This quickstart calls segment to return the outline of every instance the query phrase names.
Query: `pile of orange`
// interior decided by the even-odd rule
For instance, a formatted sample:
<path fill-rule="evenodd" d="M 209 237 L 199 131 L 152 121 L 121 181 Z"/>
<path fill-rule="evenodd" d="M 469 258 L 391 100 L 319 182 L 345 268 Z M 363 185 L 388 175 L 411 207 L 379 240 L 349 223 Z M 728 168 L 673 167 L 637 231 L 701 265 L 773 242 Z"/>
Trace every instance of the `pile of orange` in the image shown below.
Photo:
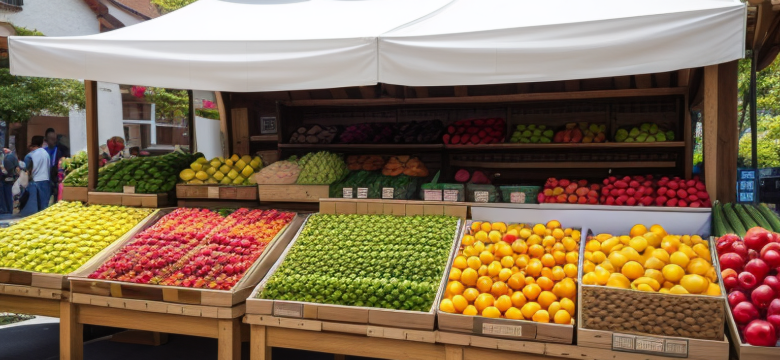
<path fill-rule="evenodd" d="M 563 229 L 558 221 L 553 220 L 545 224 L 512 224 L 508 226 L 502 222 L 473 222 L 462 239 L 459 254 L 454 260 L 444 298 L 439 306 L 441 311 L 466 315 L 521 320 L 530 320 L 546 323 L 571 324 L 575 313 L 576 285 L 580 231 L 569 228 Z"/>

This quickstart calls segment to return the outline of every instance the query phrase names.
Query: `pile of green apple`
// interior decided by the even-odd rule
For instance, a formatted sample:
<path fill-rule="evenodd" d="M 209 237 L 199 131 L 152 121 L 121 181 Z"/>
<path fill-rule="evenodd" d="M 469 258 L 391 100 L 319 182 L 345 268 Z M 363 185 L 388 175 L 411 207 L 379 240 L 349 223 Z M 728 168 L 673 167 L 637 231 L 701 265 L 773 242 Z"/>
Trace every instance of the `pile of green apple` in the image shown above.
<path fill-rule="evenodd" d="M 154 210 L 116 206 L 94 205 L 87 206 L 79 202 L 68 202 L 62 201 L 44 210 L 28 217 L 9 227 L 0 229 L 0 267 L 46 273 L 68 274 L 76 270 L 90 259 L 129 231 L 150 214 Z"/>
<path fill-rule="evenodd" d="M 537 125 L 533 124 L 527 125 L 521 124 L 517 126 L 510 139 L 510 143 L 551 143 L 555 132 L 544 125 Z"/>
<path fill-rule="evenodd" d="M 615 138 L 615 142 L 637 142 L 644 143 L 657 142 L 674 141 L 675 137 L 674 132 L 670 130 L 664 132 L 656 123 L 644 123 L 637 127 L 633 127 L 629 129 L 623 128 L 616 131 Z"/>

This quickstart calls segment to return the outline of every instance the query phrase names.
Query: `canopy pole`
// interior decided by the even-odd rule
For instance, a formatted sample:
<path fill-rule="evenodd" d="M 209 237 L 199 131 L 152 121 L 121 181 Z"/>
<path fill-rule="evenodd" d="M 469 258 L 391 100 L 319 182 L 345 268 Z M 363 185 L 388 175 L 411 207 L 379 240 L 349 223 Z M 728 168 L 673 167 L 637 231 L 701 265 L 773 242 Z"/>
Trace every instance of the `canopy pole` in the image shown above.
<path fill-rule="evenodd" d="M 97 81 L 85 80 L 86 102 L 86 115 L 88 170 L 88 191 L 93 191 L 97 188 L 100 156 L 99 152 L 98 125 L 98 96 Z"/>
<path fill-rule="evenodd" d="M 756 73 L 757 51 L 751 51 L 750 93 L 750 114 L 751 138 L 752 142 L 751 147 L 751 164 L 753 169 L 758 169 L 757 150 L 757 131 L 758 133 L 757 124 L 757 92 Z M 755 192 L 754 202 L 759 203 L 759 192 Z"/>
<path fill-rule="evenodd" d="M 187 90 L 189 103 L 188 120 L 188 141 L 189 151 L 192 155 L 195 153 L 196 142 L 195 137 L 195 116 L 194 101 L 193 90 Z"/>

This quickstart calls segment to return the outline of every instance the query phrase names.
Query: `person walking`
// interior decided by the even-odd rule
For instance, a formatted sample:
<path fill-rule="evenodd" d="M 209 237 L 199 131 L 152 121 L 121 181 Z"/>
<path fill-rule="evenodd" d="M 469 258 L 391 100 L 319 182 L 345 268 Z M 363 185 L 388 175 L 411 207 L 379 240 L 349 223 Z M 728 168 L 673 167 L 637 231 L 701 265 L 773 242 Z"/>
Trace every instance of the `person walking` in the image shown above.
<path fill-rule="evenodd" d="M 54 195 L 55 203 L 57 200 L 59 191 L 60 173 L 59 169 L 60 167 L 60 159 L 70 157 L 69 148 L 59 142 L 56 132 L 53 128 L 48 128 L 45 132 L 46 152 L 48 153 L 50 161 L 50 172 L 49 176 L 51 185 L 50 186 L 51 195 Z"/>
<path fill-rule="evenodd" d="M 51 195 L 50 172 L 50 160 L 48 152 L 43 148 L 44 136 L 33 136 L 31 142 L 30 148 L 31 152 L 25 157 L 26 168 L 29 174 L 30 181 L 28 188 L 30 192 L 30 200 L 26 207 L 25 215 L 30 215 L 29 210 L 33 213 L 47 209 Z M 32 201 L 34 196 L 36 201 Z"/>
<path fill-rule="evenodd" d="M 12 145 L 10 149 L 6 148 L 3 149 L 3 158 L 2 165 L 0 165 L 1 174 L 0 175 L 0 213 L 5 214 L 13 214 L 14 208 L 14 203 L 12 191 L 13 185 L 17 178 L 18 174 L 19 162 Z"/>

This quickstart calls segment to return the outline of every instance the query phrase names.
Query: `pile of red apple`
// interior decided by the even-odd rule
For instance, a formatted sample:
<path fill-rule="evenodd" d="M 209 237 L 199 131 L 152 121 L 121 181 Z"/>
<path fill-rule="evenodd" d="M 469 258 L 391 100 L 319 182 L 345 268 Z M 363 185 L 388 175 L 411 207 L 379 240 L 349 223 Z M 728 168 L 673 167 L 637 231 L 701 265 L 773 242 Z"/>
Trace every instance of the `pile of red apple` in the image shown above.
<path fill-rule="evenodd" d="M 280 212 L 276 210 L 258 210 L 238 209 L 226 218 L 206 209 L 182 209 L 167 214 L 155 224 L 139 234 L 89 277 L 95 279 L 105 279 L 147 284 L 155 284 L 223 290 L 231 289 L 264 251 L 267 245 L 294 217 L 294 213 Z"/>
<path fill-rule="evenodd" d="M 627 176 L 620 178 L 611 176 L 603 180 L 604 187 L 602 189 L 600 201 L 604 205 L 633 206 L 637 205 L 648 206 L 653 205 L 654 184 L 652 174 L 645 176 Z"/>
<path fill-rule="evenodd" d="M 747 232 L 743 240 L 732 234 L 723 235 L 716 243 L 724 286 L 728 294 L 728 302 L 738 329 L 745 342 L 755 346 L 775 346 L 780 338 L 780 280 L 778 276 L 780 269 L 780 234 L 776 234 L 759 227 L 754 227 Z"/>
<path fill-rule="evenodd" d="M 598 204 L 599 198 L 599 192 L 600 186 L 597 184 L 588 184 L 588 180 L 574 180 L 549 178 L 544 185 L 543 191 L 538 194 L 537 199 L 539 203 L 559 203 L 582 204 Z"/>
<path fill-rule="evenodd" d="M 656 197 L 655 202 L 657 206 L 676 207 L 687 207 L 696 208 L 703 207 L 707 208 L 711 207 L 711 202 L 705 186 L 697 175 L 692 179 L 687 180 L 676 177 L 670 179 L 667 177 L 662 177 L 657 183 Z"/>
<path fill-rule="evenodd" d="M 682 207 L 690 207 L 695 208 L 712 206 L 704 184 L 697 176 L 692 179 L 687 180 L 676 177 L 672 178 L 662 177 L 656 180 L 651 174 L 644 176 L 629 176 L 619 177 L 611 176 L 603 180 L 603 186 L 599 203 L 606 205 L 641 206 Z"/>
<path fill-rule="evenodd" d="M 447 127 L 446 132 L 442 138 L 444 144 L 459 145 L 491 144 L 498 143 L 504 143 L 506 135 L 506 123 L 504 119 L 500 118 L 490 118 L 488 119 L 470 119 L 458 121 Z"/>

